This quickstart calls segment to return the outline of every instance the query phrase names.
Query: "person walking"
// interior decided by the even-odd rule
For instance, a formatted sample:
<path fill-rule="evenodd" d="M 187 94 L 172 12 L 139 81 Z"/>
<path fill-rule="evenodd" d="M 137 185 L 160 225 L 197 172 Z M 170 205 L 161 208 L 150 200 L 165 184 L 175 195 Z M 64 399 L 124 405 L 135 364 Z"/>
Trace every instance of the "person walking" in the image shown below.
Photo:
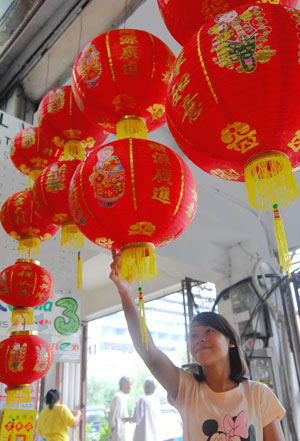
<path fill-rule="evenodd" d="M 110 441 L 127 441 L 126 430 L 126 423 L 129 422 L 131 417 L 129 417 L 127 403 L 128 399 L 128 395 L 131 389 L 131 379 L 128 377 L 122 376 L 119 381 L 119 390 L 114 396 L 111 403 L 110 410 L 108 416 L 108 422 L 111 433 Z"/>

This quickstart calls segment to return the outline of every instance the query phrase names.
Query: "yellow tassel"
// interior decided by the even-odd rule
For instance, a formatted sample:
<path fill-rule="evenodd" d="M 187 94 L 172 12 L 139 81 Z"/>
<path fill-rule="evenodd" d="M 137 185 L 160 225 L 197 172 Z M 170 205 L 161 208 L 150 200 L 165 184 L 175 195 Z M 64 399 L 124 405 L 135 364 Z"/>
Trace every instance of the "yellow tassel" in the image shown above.
<path fill-rule="evenodd" d="M 272 151 L 260 154 L 253 157 L 248 160 L 245 166 L 245 181 L 248 193 L 249 203 L 255 208 L 261 210 L 271 210 L 274 204 L 278 203 L 280 205 L 285 206 L 293 201 L 297 197 L 299 193 L 296 182 L 290 162 L 287 156 L 280 152 Z"/>
<path fill-rule="evenodd" d="M 77 225 L 72 222 L 66 222 L 66 223 L 62 225 L 61 232 L 61 247 L 70 248 L 76 249 L 81 248 L 84 246 L 84 236 L 78 228 Z"/>
<path fill-rule="evenodd" d="M 155 279 L 157 275 L 156 264 L 155 248 L 152 243 L 140 242 L 135 243 L 127 244 L 121 248 L 121 279 L 126 280 L 129 282 L 151 280 Z"/>
<path fill-rule="evenodd" d="M 82 265 L 80 252 L 78 252 L 77 267 L 77 289 L 80 290 L 81 290 L 82 286 Z"/>
<path fill-rule="evenodd" d="M 117 139 L 134 138 L 143 139 L 147 139 L 147 128 L 144 119 L 139 117 L 135 116 L 128 115 L 119 120 L 116 126 L 116 131 Z"/>
<path fill-rule="evenodd" d="M 143 347 L 145 344 L 147 352 L 148 350 L 148 339 L 146 321 L 144 303 L 143 292 L 141 287 L 138 288 L 139 296 L 139 312 L 140 324 L 140 328 L 142 343 Z"/>
<path fill-rule="evenodd" d="M 75 140 L 66 141 L 66 142 L 64 146 L 64 160 L 66 161 L 76 159 L 83 160 L 84 158 L 84 148 L 83 144 L 79 141 Z"/>
<path fill-rule="evenodd" d="M 274 221 L 274 225 L 278 251 L 279 262 L 281 267 L 284 272 L 287 272 L 289 277 L 291 276 L 291 263 L 290 256 L 286 239 L 284 227 L 280 214 L 279 209 L 277 204 L 274 204 L 273 207 Z"/>
<path fill-rule="evenodd" d="M 34 169 L 30 170 L 28 177 L 28 184 L 30 189 L 32 189 L 35 181 L 36 179 L 39 175 L 41 171 L 41 169 L 37 168 L 39 169 Z"/>
<path fill-rule="evenodd" d="M 40 251 L 40 241 L 38 238 L 29 236 L 27 237 L 21 238 L 19 242 L 18 251 L 22 254 L 27 256 L 30 257 L 33 255 L 38 255 Z"/>

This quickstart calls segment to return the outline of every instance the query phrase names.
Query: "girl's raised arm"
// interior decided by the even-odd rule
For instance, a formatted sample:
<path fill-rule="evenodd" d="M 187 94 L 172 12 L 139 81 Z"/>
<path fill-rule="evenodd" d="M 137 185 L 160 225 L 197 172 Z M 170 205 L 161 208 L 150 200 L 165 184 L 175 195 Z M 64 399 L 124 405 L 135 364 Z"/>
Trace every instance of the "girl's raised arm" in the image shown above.
<path fill-rule="evenodd" d="M 132 297 L 130 284 L 120 279 L 120 253 L 114 251 L 112 252 L 113 260 L 111 267 L 110 279 L 113 281 L 117 288 L 121 299 L 129 332 L 136 350 L 144 361 L 147 366 L 154 376 L 166 390 L 173 399 L 176 399 L 179 385 L 179 373 L 178 369 L 165 354 L 158 349 L 153 342 L 151 335 L 147 328 L 148 340 L 148 351 L 144 345 L 143 347 L 140 331 L 139 315 L 137 307 Z"/>

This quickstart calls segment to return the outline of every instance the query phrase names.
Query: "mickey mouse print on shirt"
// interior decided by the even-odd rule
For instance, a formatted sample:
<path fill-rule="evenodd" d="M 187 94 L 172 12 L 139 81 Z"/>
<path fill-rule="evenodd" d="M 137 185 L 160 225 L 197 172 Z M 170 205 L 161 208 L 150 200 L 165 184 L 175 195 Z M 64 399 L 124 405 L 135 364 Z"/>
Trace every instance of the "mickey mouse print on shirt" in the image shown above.
<path fill-rule="evenodd" d="M 209 419 L 204 422 L 202 426 L 203 433 L 208 437 L 207 441 L 256 441 L 256 435 L 255 428 L 252 424 L 247 428 L 247 415 L 246 411 L 241 411 L 235 418 L 230 415 L 225 415 L 223 422 L 223 431 L 218 429 L 218 425 L 217 420 Z"/>

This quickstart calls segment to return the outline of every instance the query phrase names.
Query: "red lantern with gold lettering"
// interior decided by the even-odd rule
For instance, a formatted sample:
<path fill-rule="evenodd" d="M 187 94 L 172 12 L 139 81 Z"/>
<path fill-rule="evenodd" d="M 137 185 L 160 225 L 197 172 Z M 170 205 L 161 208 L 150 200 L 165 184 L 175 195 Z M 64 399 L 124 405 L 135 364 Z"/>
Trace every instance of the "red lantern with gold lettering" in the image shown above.
<path fill-rule="evenodd" d="M 179 155 L 164 145 L 145 140 L 129 138 L 113 142 L 95 150 L 81 163 L 73 176 L 70 188 L 70 209 L 76 223 L 85 236 L 93 242 L 107 249 L 115 248 L 122 250 L 121 263 L 122 278 L 129 280 L 150 280 L 156 277 L 155 256 L 155 247 L 161 247 L 175 239 L 188 227 L 195 214 L 197 202 L 197 192 L 195 180 L 189 168 Z"/>
<path fill-rule="evenodd" d="M 10 157 L 14 165 L 20 172 L 29 176 L 29 180 L 33 182 L 42 169 L 51 163 L 58 160 L 63 151 L 63 148 L 56 145 L 45 137 L 42 130 L 38 126 L 34 126 L 25 129 L 18 133 L 12 140 L 10 146 Z"/>
<path fill-rule="evenodd" d="M 300 165 L 300 115 L 298 111 L 300 95 L 300 84 L 297 78 L 300 74 L 299 49 L 299 31 L 300 15 L 298 11 L 280 6 L 261 5 L 241 7 L 217 17 L 206 24 L 195 34 L 181 52 L 175 64 L 167 102 L 167 114 L 169 127 L 178 144 L 189 158 L 202 169 L 211 174 L 228 180 L 241 181 L 245 180 L 251 205 L 259 209 L 277 209 L 276 204 L 285 205 L 293 201 L 299 193 L 292 171 Z M 287 246 L 284 253 L 289 261 Z"/>
<path fill-rule="evenodd" d="M 58 230 L 58 227 L 38 214 L 35 209 L 35 205 L 32 190 L 24 190 L 14 194 L 7 199 L 1 207 L 0 216 L 0 221 L 5 232 L 13 238 L 19 241 L 19 252 L 26 254 L 30 257 L 31 253 L 34 252 L 38 253 L 40 241 L 44 241 L 51 238 Z"/>
<path fill-rule="evenodd" d="M 164 22 L 172 36 L 176 39 L 178 43 L 184 46 L 196 31 L 208 21 L 219 15 L 231 10 L 237 7 L 249 4 L 249 0 L 190 0 L 186 2 L 179 0 L 157 0 L 159 9 L 163 18 Z M 275 3 L 294 8 L 297 6 L 297 0 L 279 0 Z M 259 0 L 251 3 L 253 5 L 263 3 Z"/>
<path fill-rule="evenodd" d="M 59 148 L 64 149 L 64 159 L 74 158 L 83 159 L 84 153 L 89 151 L 93 148 L 100 145 L 104 142 L 108 135 L 101 127 L 92 123 L 84 117 L 84 113 L 80 111 L 74 99 L 71 86 L 65 85 L 56 88 L 47 93 L 40 103 L 38 111 L 38 117 L 39 125 L 42 129 L 44 136 L 55 145 Z"/>
<path fill-rule="evenodd" d="M 34 331 L 14 331 L 10 337 L 0 342 L 0 355 L 1 359 L 0 368 L 0 381 L 8 386 L 7 394 L 9 399 L 9 395 L 20 386 L 27 386 L 33 382 L 42 378 L 49 370 L 51 366 L 53 358 L 52 352 L 48 343 L 37 335 L 36 336 Z"/>
<path fill-rule="evenodd" d="M 80 52 L 74 64 L 72 77 L 73 81 L 72 86 L 75 99 L 78 105 L 88 118 L 110 133 L 117 133 L 117 138 L 132 137 L 146 138 L 147 131 L 151 131 L 156 129 L 166 122 L 165 111 L 166 88 L 169 80 L 170 71 L 175 57 L 167 46 L 155 36 L 145 31 L 130 29 L 120 29 L 107 32 L 95 38 Z"/>
<path fill-rule="evenodd" d="M 0 292 L 0 299 L 9 305 L 20 308 L 21 307 L 36 307 L 41 305 L 49 299 L 53 291 L 54 285 L 52 276 L 44 267 L 39 266 L 39 262 L 31 259 L 17 259 L 14 264 L 4 269 L 0 272 L 0 276 L 4 282 L 4 288 Z"/>
<path fill-rule="evenodd" d="M 83 246 L 83 235 L 77 227 L 72 217 L 69 206 L 69 188 L 72 177 L 77 167 L 81 161 L 75 159 L 71 161 L 60 161 L 51 165 L 43 170 L 35 181 L 33 188 L 33 193 L 37 212 L 54 224 L 61 226 L 61 246 L 68 247 L 78 248 Z"/>

